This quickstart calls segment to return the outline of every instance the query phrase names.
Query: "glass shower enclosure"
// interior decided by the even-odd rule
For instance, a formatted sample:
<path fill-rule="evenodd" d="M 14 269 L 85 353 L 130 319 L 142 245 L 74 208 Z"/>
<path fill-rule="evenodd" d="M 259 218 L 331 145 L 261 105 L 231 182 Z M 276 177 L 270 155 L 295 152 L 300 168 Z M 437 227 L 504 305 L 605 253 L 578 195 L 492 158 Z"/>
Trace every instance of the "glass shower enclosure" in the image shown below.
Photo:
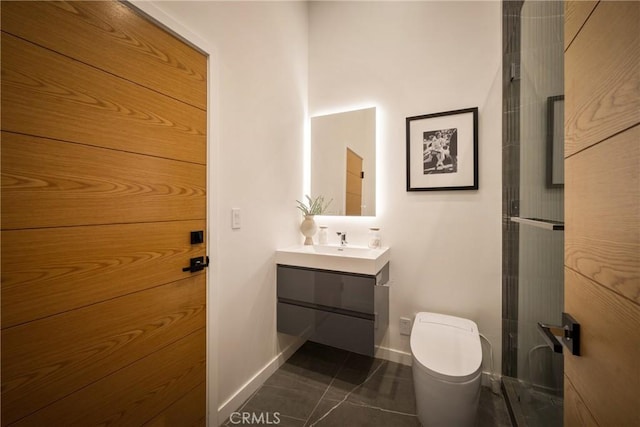
<path fill-rule="evenodd" d="M 563 263 L 564 240 L 563 137 L 564 68 L 563 61 L 564 43 L 563 36 L 564 6 L 562 1 L 503 1 L 503 293 L 503 387 L 512 419 L 519 426 L 562 426 L 563 357 L 546 344 L 537 322 L 560 326 L 563 307 L 564 282 Z"/>

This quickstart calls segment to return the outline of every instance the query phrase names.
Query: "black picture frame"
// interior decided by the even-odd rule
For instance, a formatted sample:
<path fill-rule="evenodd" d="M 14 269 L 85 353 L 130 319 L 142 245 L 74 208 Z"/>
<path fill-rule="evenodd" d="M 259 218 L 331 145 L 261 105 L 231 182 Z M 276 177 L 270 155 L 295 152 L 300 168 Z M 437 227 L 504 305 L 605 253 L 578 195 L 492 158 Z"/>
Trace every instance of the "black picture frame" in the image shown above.
<path fill-rule="evenodd" d="M 547 129 L 546 182 L 547 188 L 559 188 L 564 187 L 564 95 L 558 95 L 556 96 L 551 96 L 547 98 Z"/>
<path fill-rule="evenodd" d="M 455 110 L 410 117 L 406 117 L 406 191 L 432 191 L 475 190 L 479 189 L 478 146 L 478 107 Z"/>

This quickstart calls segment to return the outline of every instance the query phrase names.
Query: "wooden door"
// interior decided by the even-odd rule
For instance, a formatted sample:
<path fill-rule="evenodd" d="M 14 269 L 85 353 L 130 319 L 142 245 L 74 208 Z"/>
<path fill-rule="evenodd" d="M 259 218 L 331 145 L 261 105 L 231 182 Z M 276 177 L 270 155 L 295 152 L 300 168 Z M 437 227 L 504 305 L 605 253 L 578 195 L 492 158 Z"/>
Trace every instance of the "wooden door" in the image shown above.
<path fill-rule="evenodd" d="M 640 2 L 590 2 L 572 1 L 565 4 L 565 218 L 565 310 L 581 323 L 582 336 L 581 357 L 565 355 L 565 385 L 564 416 L 565 426 L 640 426 L 640 416 L 640 106 Z"/>
<path fill-rule="evenodd" d="M 158 27 L 122 2 L 1 2 L 2 25 L 2 76 L 1 217 L 2 425 L 38 426 L 141 425 L 204 425 L 206 412 L 206 269 L 195 273 L 183 270 L 192 257 L 206 256 L 206 242 L 192 244 L 190 232 L 202 230 L 206 241 L 206 157 L 207 57 Z"/>
<path fill-rule="evenodd" d="M 346 194 L 345 198 L 346 202 L 346 216 L 358 216 L 362 215 L 362 203 L 363 159 L 347 147 L 346 186 Z"/>

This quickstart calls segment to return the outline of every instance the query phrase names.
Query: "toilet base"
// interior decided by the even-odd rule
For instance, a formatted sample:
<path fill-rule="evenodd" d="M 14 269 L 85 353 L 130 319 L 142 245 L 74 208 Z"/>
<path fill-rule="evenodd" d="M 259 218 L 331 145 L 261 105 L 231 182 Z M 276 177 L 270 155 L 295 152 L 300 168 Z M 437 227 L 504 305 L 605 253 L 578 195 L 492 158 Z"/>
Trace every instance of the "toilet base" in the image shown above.
<path fill-rule="evenodd" d="M 418 418 L 423 427 L 471 427 L 475 425 L 480 393 L 481 371 L 477 376 L 466 382 L 454 383 L 434 378 L 414 365 L 413 372 L 417 411 Z"/>

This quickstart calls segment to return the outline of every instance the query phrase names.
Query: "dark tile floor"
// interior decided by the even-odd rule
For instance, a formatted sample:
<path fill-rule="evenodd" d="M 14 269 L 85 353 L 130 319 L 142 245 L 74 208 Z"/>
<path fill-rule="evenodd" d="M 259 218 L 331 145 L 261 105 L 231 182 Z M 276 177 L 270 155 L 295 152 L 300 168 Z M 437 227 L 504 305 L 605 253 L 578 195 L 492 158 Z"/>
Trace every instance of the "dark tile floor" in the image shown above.
<path fill-rule="evenodd" d="M 256 391 L 231 418 L 225 421 L 224 426 L 244 425 L 315 426 L 321 427 L 332 426 L 340 427 L 375 426 L 387 427 L 420 426 L 416 413 L 411 367 L 384 360 L 372 358 L 311 342 L 307 342 Z M 487 388 L 482 387 L 476 426 L 482 427 L 512 427 L 503 397 L 494 394 Z"/>
<path fill-rule="evenodd" d="M 517 379 L 508 377 L 503 377 L 506 394 L 510 400 L 515 420 L 518 426 L 535 427 L 562 427 L 563 423 L 563 399 L 561 396 L 537 391 L 536 389 Z"/>

